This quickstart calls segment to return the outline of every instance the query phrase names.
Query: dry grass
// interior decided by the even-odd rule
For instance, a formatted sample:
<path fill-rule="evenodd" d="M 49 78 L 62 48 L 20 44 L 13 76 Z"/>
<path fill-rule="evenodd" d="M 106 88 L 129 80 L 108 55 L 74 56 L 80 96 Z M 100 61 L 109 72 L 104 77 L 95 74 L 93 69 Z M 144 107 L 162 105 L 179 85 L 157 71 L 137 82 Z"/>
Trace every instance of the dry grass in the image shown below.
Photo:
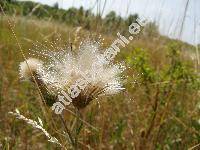
<path fill-rule="evenodd" d="M 99 103 L 95 101 L 81 112 L 81 120 L 78 121 L 83 123 L 83 127 L 78 136 L 78 149 L 143 149 L 186 149 L 192 147 L 198 149 L 199 135 L 199 123 L 196 129 L 193 123 L 199 119 L 199 110 L 197 106 L 199 95 L 194 89 L 182 87 L 182 89 L 177 88 L 176 80 L 170 81 L 166 79 L 161 82 L 155 82 L 143 81 L 141 73 L 135 67 L 131 66 L 123 73 L 128 77 L 125 86 L 126 90 L 120 94 L 112 97 L 99 99 Z M 40 132 L 36 131 L 24 123 L 13 118 L 7 113 L 18 108 L 23 115 L 34 120 L 38 117 L 43 118 L 45 128 L 62 142 L 67 148 L 71 149 L 71 144 L 67 141 L 68 137 L 61 131 L 66 131 L 65 127 L 60 123 L 63 121 L 49 110 L 45 110 L 48 115 L 45 117 L 42 113 L 40 106 L 41 97 L 34 86 L 26 82 L 19 81 L 18 66 L 23 58 L 9 29 L 7 20 L 11 17 L 4 16 L 0 16 L 0 111 L 0 149 L 61 149 L 54 144 L 48 143 L 45 138 Z M 47 22 L 28 18 L 19 17 L 14 18 L 15 24 L 14 30 L 25 54 L 26 58 L 32 45 L 29 41 L 41 41 L 45 40 L 54 41 L 58 33 L 60 33 L 64 41 L 73 42 L 75 38 L 74 33 L 77 29 L 53 22 Z M 142 34 L 134 40 L 125 48 L 121 49 L 121 53 L 117 56 L 117 60 L 124 60 L 128 67 L 127 57 L 131 56 L 135 48 L 141 48 L 148 58 L 148 63 L 157 73 L 161 73 L 170 63 L 170 58 L 168 57 L 167 47 L 172 41 L 165 37 L 155 34 L 152 38 Z M 75 115 L 73 107 L 69 107 L 63 114 L 64 124 L 68 126 L 69 130 L 74 134 Z M 181 61 L 189 62 L 191 69 L 193 62 L 188 57 L 188 53 L 194 53 L 194 47 L 190 46 L 179 41 L 175 41 L 181 44 L 181 49 L 189 50 L 181 52 Z M 77 43 L 88 36 L 98 38 L 92 32 L 81 30 L 79 33 L 79 39 Z M 108 47 L 116 37 L 103 35 L 104 41 L 102 47 Z M 139 58 L 138 53 L 134 58 Z M 184 82 L 186 84 L 179 84 L 182 86 L 188 84 Z M 135 85 L 133 80 L 137 80 Z"/>

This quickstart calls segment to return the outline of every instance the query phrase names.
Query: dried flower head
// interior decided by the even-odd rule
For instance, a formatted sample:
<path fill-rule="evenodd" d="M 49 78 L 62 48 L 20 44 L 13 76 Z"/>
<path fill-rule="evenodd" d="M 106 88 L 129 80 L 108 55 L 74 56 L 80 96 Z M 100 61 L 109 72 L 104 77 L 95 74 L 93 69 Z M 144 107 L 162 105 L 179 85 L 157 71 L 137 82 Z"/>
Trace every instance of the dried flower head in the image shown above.
<path fill-rule="evenodd" d="M 104 55 L 100 51 L 100 47 L 98 42 L 84 41 L 79 47 L 75 54 L 69 50 L 62 49 L 59 51 L 43 51 L 45 56 L 47 60 L 39 67 L 37 69 L 38 76 L 42 82 L 47 87 L 55 92 L 60 93 L 62 90 L 69 94 L 72 99 L 73 105 L 78 108 L 83 108 L 88 105 L 91 101 L 99 96 L 105 95 L 109 95 L 118 93 L 119 91 L 123 89 L 121 83 L 121 77 L 120 75 L 124 69 L 123 65 L 119 64 L 115 64 L 109 63 L 104 59 Z"/>
<path fill-rule="evenodd" d="M 51 90 L 51 87 L 48 87 L 44 82 L 41 77 L 40 71 L 43 65 L 43 61 L 34 58 L 30 58 L 25 61 L 20 63 L 19 71 L 20 73 L 20 77 L 23 79 L 28 80 L 32 82 L 37 82 L 37 86 L 38 85 L 41 92 L 42 92 L 43 96 L 46 101 L 46 104 L 50 106 L 54 103 L 56 99 L 56 94 Z"/>
<path fill-rule="evenodd" d="M 20 77 L 26 80 L 32 80 L 33 77 L 32 78 L 32 74 L 34 76 L 37 76 L 38 74 L 38 68 L 42 66 L 43 62 L 37 59 L 33 58 L 30 58 L 25 61 L 20 63 L 20 69 L 19 67 L 20 73 Z"/>

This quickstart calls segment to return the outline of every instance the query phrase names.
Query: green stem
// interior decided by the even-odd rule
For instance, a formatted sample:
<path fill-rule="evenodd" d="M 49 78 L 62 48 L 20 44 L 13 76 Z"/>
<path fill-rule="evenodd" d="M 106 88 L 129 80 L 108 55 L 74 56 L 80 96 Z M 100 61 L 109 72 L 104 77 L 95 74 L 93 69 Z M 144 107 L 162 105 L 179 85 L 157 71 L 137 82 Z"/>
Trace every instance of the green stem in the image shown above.
<path fill-rule="evenodd" d="M 69 137 L 71 143 L 75 148 L 75 143 L 72 136 L 70 131 L 65 123 L 64 119 L 62 115 L 59 115 L 63 125 Z"/>

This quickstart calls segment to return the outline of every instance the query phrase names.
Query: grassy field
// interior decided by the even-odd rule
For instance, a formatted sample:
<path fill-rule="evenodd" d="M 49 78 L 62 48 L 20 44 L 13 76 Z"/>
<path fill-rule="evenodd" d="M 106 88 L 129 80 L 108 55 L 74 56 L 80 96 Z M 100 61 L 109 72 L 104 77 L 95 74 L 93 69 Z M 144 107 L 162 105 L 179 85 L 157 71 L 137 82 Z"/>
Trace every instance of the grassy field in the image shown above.
<path fill-rule="evenodd" d="M 194 58 L 195 54 L 195 48 L 185 43 L 162 36 L 148 28 L 144 28 L 140 35 L 137 35 L 132 42 L 120 51 L 115 60 L 115 62 L 123 61 L 127 69 L 123 73 L 124 79 L 123 86 L 126 88 L 121 93 L 110 97 L 102 97 L 97 100 L 92 101 L 92 103 L 80 112 L 83 121 L 79 120 L 79 126 L 75 126 L 77 117 L 74 116 L 75 109 L 71 105 L 64 113 L 65 126 L 67 125 L 71 134 L 77 138 L 77 147 L 74 147 L 70 142 L 66 133 L 66 129 L 59 117 L 52 112 L 50 108 L 44 106 L 41 101 L 41 98 L 36 87 L 31 83 L 19 80 L 19 65 L 24 59 L 15 39 L 10 29 L 8 21 L 14 26 L 14 31 L 26 57 L 32 57 L 30 49 L 34 49 L 33 42 L 55 41 L 59 33 L 64 41 L 68 44 L 72 43 L 74 48 L 78 47 L 79 43 L 88 37 L 95 40 L 103 39 L 101 45 L 103 49 L 110 46 L 112 42 L 118 36 L 103 34 L 96 32 L 99 30 L 89 30 L 81 29 L 77 32 L 77 27 L 67 26 L 66 24 L 54 21 L 45 21 L 37 19 L 33 17 L 13 17 L 0 15 L 0 149 L 6 150 L 17 149 L 29 149 L 33 150 L 38 149 L 62 149 L 57 144 L 48 142 L 46 137 L 39 131 L 33 128 L 25 122 L 17 119 L 8 113 L 17 109 L 26 117 L 37 121 L 39 116 L 42 119 L 45 129 L 53 136 L 57 138 L 66 149 L 111 149 L 120 150 L 124 149 L 157 150 L 164 150 L 173 149 L 182 150 L 191 148 L 199 150 L 198 146 L 193 148 L 192 147 L 199 144 L 200 140 L 200 101 L 198 92 L 200 87 L 198 67 Z"/>

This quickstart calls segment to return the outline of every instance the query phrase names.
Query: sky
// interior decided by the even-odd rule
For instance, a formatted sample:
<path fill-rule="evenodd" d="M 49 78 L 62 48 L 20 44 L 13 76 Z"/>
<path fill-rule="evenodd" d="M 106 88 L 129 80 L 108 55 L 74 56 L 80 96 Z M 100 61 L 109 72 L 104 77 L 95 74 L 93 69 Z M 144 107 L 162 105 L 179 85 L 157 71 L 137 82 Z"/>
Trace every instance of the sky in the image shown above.
<path fill-rule="evenodd" d="M 200 0 L 189 0 L 186 14 L 184 13 L 188 0 L 34 0 L 30 1 L 38 2 L 52 6 L 57 2 L 58 2 L 60 8 L 67 9 L 73 7 L 80 8 L 81 5 L 86 9 L 92 9 L 93 13 L 97 13 L 99 9 L 101 13 L 105 2 L 106 1 L 105 8 L 103 12 L 103 17 L 108 13 L 113 10 L 119 15 L 123 17 L 127 17 L 128 15 L 136 13 L 144 17 L 149 21 L 154 22 L 159 26 L 160 33 L 174 39 L 179 39 L 188 43 L 196 45 L 196 44 L 200 43 Z M 186 19 L 183 24 L 184 17 Z"/>

